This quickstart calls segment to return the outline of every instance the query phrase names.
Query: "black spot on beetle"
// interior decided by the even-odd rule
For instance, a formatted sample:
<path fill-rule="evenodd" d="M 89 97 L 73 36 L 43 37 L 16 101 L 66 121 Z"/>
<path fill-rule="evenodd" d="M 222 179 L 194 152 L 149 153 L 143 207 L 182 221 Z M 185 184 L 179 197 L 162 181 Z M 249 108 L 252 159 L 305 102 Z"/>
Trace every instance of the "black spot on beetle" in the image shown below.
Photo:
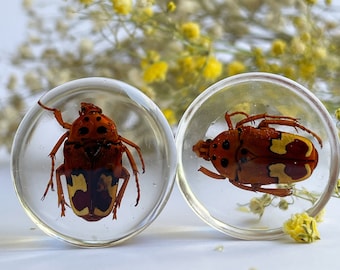
<path fill-rule="evenodd" d="M 241 149 L 241 154 L 244 155 L 246 155 L 248 152 L 248 150 L 244 148 Z"/>
<path fill-rule="evenodd" d="M 230 148 L 230 144 L 228 140 L 224 140 L 222 144 L 222 148 L 225 150 L 228 150 Z"/>
<path fill-rule="evenodd" d="M 103 126 L 99 126 L 97 129 L 97 133 L 102 134 L 108 133 L 107 132 L 107 128 Z"/>
<path fill-rule="evenodd" d="M 228 163 L 228 159 L 224 158 L 222 158 L 220 164 L 221 162 L 221 166 L 225 168 L 227 167 L 229 162 Z"/>
<path fill-rule="evenodd" d="M 81 127 L 80 129 L 79 127 L 78 133 L 81 135 L 85 135 L 89 133 L 89 129 L 86 127 Z"/>
<path fill-rule="evenodd" d="M 99 116 L 97 116 L 96 119 L 97 121 L 101 121 L 101 117 Z"/>

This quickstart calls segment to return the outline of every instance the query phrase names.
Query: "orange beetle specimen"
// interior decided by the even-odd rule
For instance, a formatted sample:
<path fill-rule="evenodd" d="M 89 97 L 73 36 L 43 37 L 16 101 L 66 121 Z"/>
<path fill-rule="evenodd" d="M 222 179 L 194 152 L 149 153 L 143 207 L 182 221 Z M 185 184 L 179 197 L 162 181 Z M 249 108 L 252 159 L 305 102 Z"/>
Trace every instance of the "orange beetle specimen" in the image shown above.
<path fill-rule="evenodd" d="M 49 155 L 52 161 L 50 178 L 42 198 L 43 200 L 51 187 L 53 191 L 53 182 L 54 170 L 56 173 L 56 179 L 58 199 L 58 204 L 61 208 L 61 216 L 65 216 L 65 205 L 69 206 L 65 199 L 61 179 L 63 174 L 66 178 L 69 200 L 74 213 L 88 221 L 97 221 L 113 212 L 113 219 L 117 219 L 117 210 L 120 206 L 124 193 L 129 181 L 130 175 L 127 169 L 122 166 L 122 157 L 124 152 L 126 154 L 134 174 L 137 188 L 137 197 L 135 206 L 137 206 L 140 198 L 140 191 L 137 166 L 131 153 L 124 143 L 136 149 L 141 161 L 143 174 L 145 170 L 144 161 L 139 146 L 118 134 L 115 122 L 103 114 L 101 108 L 89 103 L 82 102 L 78 118 L 71 124 L 63 121 L 62 115 L 60 110 L 54 108 L 50 108 L 44 105 L 39 100 L 38 104 L 43 108 L 54 113 L 55 118 L 60 125 L 67 130 L 59 139 Z M 64 156 L 64 162 L 55 171 L 55 155 L 64 142 L 63 154 Z M 119 179 L 123 179 L 123 183 L 118 191 L 118 185 Z"/>
<path fill-rule="evenodd" d="M 242 189 L 266 193 L 282 197 L 290 195 L 292 192 L 290 188 L 266 188 L 261 186 L 272 184 L 291 184 L 309 178 L 316 167 L 318 163 L 318 153 L 312 142 L 305 137 L 294 134 L 283 132 L 269 126 L 272 125 L 289 126 L 309 133 L 316 138 L 322 148 L 322 142 L 319 136 L 299 123 L 296 118 L 263 114 L 254 115 L 250 116 L 243 112 L 235 112 L 230 114 L 226 113 L 225 117 L 229 130 L 222 132 L 213 139 L 209 139 L 205 141 L 199 140 L 193 147 L 193 151 L 200 157 L 208 161 L 211 161 L 218 173 L 211 171 L 204 167 L 202 167 L 198 170 L 210 177 L 217 179 L 224 179 L 228 178 L 231 183 L 237 187 Z M 230 118 L 235 115 L 243 115 L 245 118 L 237 123 L 234 128 Z M 257 120 L 262 120 L 255 128 L 249 124 Z"/>

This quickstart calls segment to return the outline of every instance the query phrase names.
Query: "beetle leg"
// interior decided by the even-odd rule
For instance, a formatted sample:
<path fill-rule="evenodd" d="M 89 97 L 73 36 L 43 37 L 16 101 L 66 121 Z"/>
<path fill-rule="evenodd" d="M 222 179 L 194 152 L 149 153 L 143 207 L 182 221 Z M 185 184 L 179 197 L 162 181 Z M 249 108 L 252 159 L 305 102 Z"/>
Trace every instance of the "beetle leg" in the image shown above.
<path fill-rule="evenodd" d="M 142 173 L 146 172 L 145 171 L 145 166 L 141 151 L 140 147 L 136 144 L 129 140 L 125 138 L 120 136 L 120 140 L 129 145 L 132 147 L 134 147 L 138 154 L 141 162 L 142 164 Z M 135 163 L 134 161 L 133 163 Z M 133 158 L 132 159 L 133 161 Z"/>
<path fill-rule="evenodd" d="M 256 192 L 260 192 L 269 194 L 280 197 L 285 197 L 291 195 L 292 193 L 291 189 L 285 189 L 277 188 L 279 189 L 272 188 L 274 189 L 268 188 L 263 188 L 259 185 L 254 185 L 248 186 L 240 183 L 236 181 L 229 180 L 230 182 L 231 183 L 237 187 L 242 189 Z"/>
<path fill-rule="evenodd" d="M 259 128 L 263 127 L 267 127 L 270 125 L 281 125 L 290 126 L 295 128 L 299 128 L 304 131 L 311 134 L 314 138 L 316 138 L 321 147 L 322 147 L 322 141 L 320 137 L 315 133 L 297 122 L 295 119 L 295 121 L 291 120 L 283 119 L 266 119 L 262 121 L 261 121 L 258 126 Z"/>
<path fill-rule="evenodd" d="M 231 121 L 231 117 L 238 114 L 244 115 L 247 118 L 245 119 L 249 118 L 249 115 L 243 112 L 239 111 L 235 112 L 234 112 L 230 114 L 229 115 L 227 111 L 225 114 L 225 119 L 227 123 L 229 130 L 234 129 L 233 125 Z"/>
<path fill-rule="evenodd" d="M 38 102 L 38 103 L 41 107 L 47 110 L 52 111 L 57 121 L 62 127 L 66 129 L 70 129 L 72 126 L 71 124 L 63 121 L 61 111 L 57 109 L 48 107 L 41 103 L 40 99 Z"/>
<path fill-rule="evenodd" d="M 135 177 L 137 191 L 137 195 L 136 202 L 135 206 L 137 206 L 140 198 L 140 189 L 138 177 L 138 171 L 137 166 L 133 157 L 131 153 L 127 147 L 123 145 L 123 148 L 126 153 L 131 166 Z M 144 171 L 144 163 L 143 165 L 143 173 Z"/>
<path fill-rule="evenodd" d="M 64 164 L 63 164 L 57 168 L 56 171 L 56 182 L 57 186 L 58 202 L 58 208 L 60 205 L 61 209 L 61 216 L 65 216 L 65 205 L 69 206 L 65 200 L 65 199 L 61 182 L 61 178 L 60 177 L 61 175 L 65 175 L 64 170 Z"/>
<path fill-rule="evenodd" d="M 212 178 L 218 179 L 219 180 L 223 180 L 227 178 L 221 175 L 211 171 L 204 167 L 199 167 L 201 168 L 197 171 L 199 171 Z"/>
<path fill-rule="evenodd" d="M 265 113 L 261 114 L 260 114 L 249 116 L 246 118 L 240 121 L 236 124 L 236 128 L 237 128 L 244 125 L 244 124 L 249 122 L 253 122 L 260 119 L 264 119 L 265 120 L 269 118 L 273 119 L 290 120 L 294 122 L 297 122 L 297 119 L 293 117 L 287 116 L 269 115 Z"/>
<path fill-rule="evenodd" d="M 45 198 L 48 192 L 49 188 L 51 188 L 51 190 L 54 190 L 53 183 L 53 178 L 55 163 L 55 156 L 58 150 L 66 138 L 68 137 L 69 133 L 70 132 L 66 132 L 60 137 L 55 145 L 51 151 L 49 155 L 51 159 L 51 167 L 50 178 L 44 193 L 42 197 L 42 201 Z"/>
<path fill-rule="evenodd" d="M 130 175 L 127 169 L 123 167 L 122 166 L 121 174 L 119 177 L 119 178 L 123 178 L 123 183 L 120 189 L 119 190 L 118 194 L 115 199 L 113 210 L 113 219 L 117 219 L 117 209 L 120 207 L 121 201 L 124 195 L 125 190 L 129 181 Z"/>

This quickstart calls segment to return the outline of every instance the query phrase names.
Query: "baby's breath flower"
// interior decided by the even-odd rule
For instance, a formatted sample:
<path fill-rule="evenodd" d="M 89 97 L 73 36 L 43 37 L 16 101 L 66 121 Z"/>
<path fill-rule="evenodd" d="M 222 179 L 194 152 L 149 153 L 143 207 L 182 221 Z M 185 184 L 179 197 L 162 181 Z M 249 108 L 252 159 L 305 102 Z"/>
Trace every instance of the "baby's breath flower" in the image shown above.
<path fill-rule="evenodd" d="M 35 73 L 31 71 L 30 71 L 25 74 L 24 79 L 26 86 L 33 92 L 40 91 L 42 88 L 41 80 L 39 76 Z"/>
<path fill-rule="evenodd" d="M 94 45 L 92 40 L 88 39 L 84 39 L 80 41 L 79 47 L 79 51 L 81 55 L 87 55 L 91 53 L 92 53 Z"/>
<path fill-rule="evenodd" d="M 29 9 L 33 7 L 32 6 L 33 0 L 23 0 L 22 4 L 25 9 Z"/>
<path fill-rule="evenodd" d="M 282 199 L 279 201 L 279 203 L 278 207 L 282 210 L 287 210 L 289 206 L 288 202 L 286 201 L 288 200 Z"/>
<path fill-rule="evenodd" d="M 320 239 L 320 237 L 319 233 L 317 229 L 316 220 L 312 217 L 311 217 L 306 213 L 300 213 L 302 214 L 298 214 L 292 215 L 291 219 L 288 220 L 284 223 L 283 228 L 284 232 L 286 233 L 293 238 L 296 242 L 305 243 L 310 243 Z"/>
<path fill-rule="evenodd" d="M 319 83 L 329 88 L 329 96 L 336 94 L 340 71 L 337 29 L 340 24 L 326 16 L 320 16 L 319 11 L 326 15 L 329 8 L 323 9 L 331 0 L 318 1 L 318 6 L 315 0 L 303 0 L 301 5 L 292 5 L 290 0 L 281 1 L 269 0 L 259 4 L 255 1 L 202 1 L 188 0 L 184 1 L 124 0 L 95 1 L 89 0 L 61 1 L 57 12 L 61 13 L 51 18 L 47 17 L 43 5 L 32 5 L 32 0 L 22 0 L 28 17 L 28 37 L 9 61 L 17 69 L 30 70 L 38 77 L 34 78 L 29 74 L 18 79 L 18 86 L 14 88 L 14 81 L 9 81 L 8 89 L 16 89 L 26 87 L 28 91 L 34 85 L 50 89 L 66 80 L 96 75 L 116 78 L 137 86 L 154 97 L 162 109 L 173 108 L 175 117 L 180 117 L 190 101 L 194 98 L 214 80 L 218 79 L 224 74 L 229 76 L 248 71 L 262 71 L 282 74 L 300 83 L 307 84 L 310 90 L 319 93 Z M 144 59 L 138 58 L 141 52 L 147 52 L 153 50 L 155 56 L 147 55 Z M 133 67 L 138 74 L 138 80 L 133 79 L 128 75 Z M 163 88 L 149 84 L 166 80 Z M 259 13 L 265 8 L 271 16 L 263 16 Z M 164 88 L 172 91 L 172 95 L 164 95 Z M 79 10 L 79 5 L 91 6 L 84 10 Z M 80 28 L 84 37 L 89 37 L 88 41 L 79 36 Z M 234 19 L 225 24 L 225 19 L 230 16 Z M 268 35 L 258 35 L 259 31 L 267 31 Z M 214 52 L 218 52 L 218 60 L 212 56 Z M 280 24 L 272 23 L 275 19 L 280 19 Z M 278 197 L 272 205 L 278 206 Z M 169 61 L 162 63 L 161 58 Z M 201 28 L 204 24 L 204 36 Z M 157 66 L 163 67 L 156 71 Z M 141 60 L 141 65 L 135 64 Z M 219 10 L 226 10 L 223 14 Z M 285 12 L 288 7 L 290 12 Z"/>
<path fill-rule="evenodd" d="M 181 32 L 182 32 L 184 37 L 188 39 L 196 39 L 200 37 L 200 27 L 197 23 L 193 22 L 186 22 L 181 25 Z"/>
<path fill-rule="evenodd" d="M 228 76 L 232 76 L 243 72 L 246 70 L 246 66 L 240 61 L 235 60 L 235 61 L 230 62 L 227 67 L 227 74 Z"/>
<path fill-rule="evenodd" d="M 264 212 L 264 206 L 260 198 L 256 198 L 256 197 L 251 199 L 249 204 L 249 208 L 252 213 L 257 214 L 260 216 L 262 216 Z"/>
<path fill-rule="evenodd" d="M 150 83 L 163 81 L 165 80 L 168 69 L 168 64 L 164 61 L 158 61 L 160 62 L 156 62 L 146 67 L 144 71 L 144 75 L 143 78 L 146 83 Z"/>
<path fill-rule="evenodd" d="M 61 35 L 65 35 L 69 29 L 67 24 L 64 21 L 64 19 L 60 19 L 62 20 L 58 20 L 56 23 L 56 28 L 57 32 L 61 34 Z"/>
<path fill-rule="evenodd" d="M 277 39 L 273 41 L 272 45 L 272 49 L 271 49 L 273 54 L 276 56 L 283 54 L 285 52 L 286 46 L 287 45 L 286 42 L 280 39 Z"/>
<path fill-rule="evenodd" d="M 116 13 L 122 15 L 126 15 L 130 13 L 132 9 L 132 0 L 112 0 L 113 8 Z"/>
<path fill-rule="evenodd" d="M 72 19 L 74 18 L 76 13 L 75 9 L 71 6 L 66 6 L 65 11 L 65 18 L 68 19 Z"/>
<path fill-rule="evenodd" d="M 11 74 L 7 83 L 7 89 L 12 90 L 14 90 L 16 88 L 17 84 L 17 82 L 18 80 L 16 75 L 12 74 L 12 76 Z"/>
<path fill-rule="evenodd" d="M 34 56 L 30 46 L 28 44 L 24 44 L 19 47 L 19 54 L 22 59 L 32 59 Z"/>

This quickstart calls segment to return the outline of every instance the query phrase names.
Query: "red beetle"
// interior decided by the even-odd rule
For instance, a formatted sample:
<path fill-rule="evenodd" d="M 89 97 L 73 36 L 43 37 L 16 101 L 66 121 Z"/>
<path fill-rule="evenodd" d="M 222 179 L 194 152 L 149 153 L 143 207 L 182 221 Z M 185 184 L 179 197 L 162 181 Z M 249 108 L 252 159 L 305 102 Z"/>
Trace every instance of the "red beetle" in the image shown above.
<path fill-rule="evenodd" d="M 198 141 L 193 147 L 193 151 L 200 157 L 208 161 L 211 161 L 218 173 L 212 171 L 202 166 L 199 170 L 208 176 L 217 179 L 224 179 L 228 178 L 231 183 L 237 187 L 242 189 L 266 193 L 282 197 L 293 194 L 290 188 L 267 188 L 261 186 L 273 184 L 292 184 L 309 178 L 316 167 L 318 163 L 318 153 L 312 142 L 308 139 L 302 136 L 277 130 L 269 125 L 288 126 L 303 130 L 311 134 L 319 143 L 322 148 L 322 142 L 319 136 L 299 123 L 296 118 L 285 116 L 279 116 L 263 114 L 259 114 L 250 116 L 243 112 L 235 112 L 230 114 L 226 113 L 225 117 L 229 130 L 222 132 L 213 139 L 203 140 Z M 230 117 L 242 114 L 245 118 L 237 123 L 234 128 Z M 249 125 L 257 120 L 262 120 L 256 127 Z"/>
<path fill-rule="evenodd" d="M 53 182 L 54 170 L 56 173 L 56 179 L 58 198 L 58 204 L 61 208 L 61 216 L 65 216 L 65 205 L 69 206 L 65 199 L 62 184 L 61 177 L 63 174 L 66 178 L 69 200 L 74 213 L 88 221 L 97 221 L 113 212 L 113 219 L 117 219 L 117 210 L 120 206 L 124 193 L 129 181 L 130 175 L 128 171 L 122 164 L 122 157 L 124 153 L 126 154 L 135 177 L 137 189 L 136 207 L 140 198 L 140 190 L 138 176 L 138 169 L 132 154 L 125 145 L 126 144 L 136 149 L 142 164 L 142 169 L 144 174 L 145 168 L 144 161 L 139 146 L 118 134 L 116 126 L 113 120 L 103 114 L 101 108 L 89 103 L 82 102 L 78 117 L 72 124 L 64 122 L 60 110 L 54 108 L 50 108 L 44 105 L 39 101 L 38 104 L 43 108 L 54 113 L 55 118 L 60 125 L 67 130 L 59 139 L 48 156 L 51 156 L 52 164 L 50 178 L 42 199 L 44 199 L 50 188 L 53 190 Z M 55 171 L 55 155 L 64 142 L 63 156 L 64 154 L 64 162 Z M 123 183 L 118 191 L 118 185 L 119 179 L 123 179 Z"/>

